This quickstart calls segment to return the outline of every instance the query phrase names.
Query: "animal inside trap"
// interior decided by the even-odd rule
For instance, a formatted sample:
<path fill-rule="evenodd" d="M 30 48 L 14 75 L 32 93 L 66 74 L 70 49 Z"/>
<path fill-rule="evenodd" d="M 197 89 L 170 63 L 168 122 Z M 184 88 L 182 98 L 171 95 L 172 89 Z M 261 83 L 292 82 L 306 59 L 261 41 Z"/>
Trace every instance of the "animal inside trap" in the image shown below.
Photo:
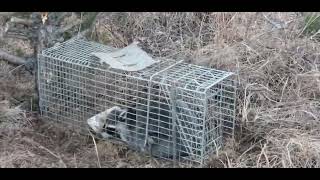
<path fill-rule="evenodd" d="M 189 161 L 201 163 L 211 154 L 217 152 L 223 145 L 223 139 L 227 136 L 233 136 L 234 130 L 235 104 L 235 87 L 231 72 L 227 72 L 199 66 L 175 60 L 158 58 L 155 60 L 149 56 L 144 62 L 145 54 L 131 53 L 132 57 L 140 59 L 140 61 L 134 60 L 128 62 L 130 58 L 130 52 L 135 48 L 124 51 L 79 38 L 70 40 L 45 50 L 39 55 L 38 70 L 40 105 L 42 117 L 49 120 L 60 122 L 75 128 L 88 129 L 101 138 L 106 139 L 116 139 L 125 143 L 133 149 L 151 154 L 153 156 L 180 162 Z"/>

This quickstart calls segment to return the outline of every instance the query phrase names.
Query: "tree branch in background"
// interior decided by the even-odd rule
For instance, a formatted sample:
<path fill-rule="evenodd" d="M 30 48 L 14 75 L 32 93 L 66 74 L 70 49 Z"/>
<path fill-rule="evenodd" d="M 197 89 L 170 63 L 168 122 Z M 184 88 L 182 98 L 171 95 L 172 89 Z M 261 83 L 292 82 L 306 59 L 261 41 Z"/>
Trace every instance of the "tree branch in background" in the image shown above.
<path fill-rule="evenodd" d="M 49 21 L 47 21 L 43 24 L 41 20 L 41 13 L 37 12 L 30 13 L 30 19 L 25 18 L 25 16 L 17 17 L 19 15 L 15 12 L 0 12 L 0 16 L 6 16 L 11 17 L 6 24 L 6 28 L 5 30 L 4 37 L 8 37 L 12 38 L 30 40 L 34 48 L 34 57 L 24 58 L 12 55 L 5 51 L 0 49 L 0 59 L 6 60 L 10 63 L 18 65 L 25 65 L 27 68 L 34 69 L 36 65 L 35 61 L 37 56 L 43 49 L 51 46 L 58 42 L 65 41 L 63 34 L 71 31 L 71 38 L 77 37 L 77 34 L 74 34 L 75 31 L 71 29 L 73 29 L 80 24 L 87 25 L 81 28 L 80 36 L 84 36 L 90 32 L 94 29 L 97 18 L 101 13 L 94 13 L 88 14 L 88 17 L 83 20 L 78 19 L 62 27 L 60 25 L 64 18 L 68 17 L 70 12 L 59 13 L 53 12 L 49 13 Z M 24 27 L 21 28 L 22 24 Z"/>
<path fill-rule="evenodd" d="M 11 16 L 15 14 L 17 12 L 0 12 L 0 16 Z"/>
<path fill-rule="evenodd" d="M 21 24 L 25 25 L 30 26 L 35 22 L 29 19 L 25 19 L 16 17 L 11 17 L 10 22 L 13 23 Z"/>
<path fill-rule="evenodd" d="M 0 50 L 0 59 L 3 59 L 13 64 L 18 65 L 22 65 L 26 64 L 26 60 L 23 58 L 9 54 L 9 53 L 1 49 Z"/>

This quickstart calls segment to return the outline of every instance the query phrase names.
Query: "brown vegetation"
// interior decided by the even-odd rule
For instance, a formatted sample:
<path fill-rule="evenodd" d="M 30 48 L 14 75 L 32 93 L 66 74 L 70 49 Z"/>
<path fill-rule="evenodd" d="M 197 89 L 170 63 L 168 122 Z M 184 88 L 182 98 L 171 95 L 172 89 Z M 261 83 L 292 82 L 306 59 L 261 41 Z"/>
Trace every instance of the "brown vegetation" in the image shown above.
<path fill-rule="evenodd" d="M 237 120 L 236 139 L 228 143 L 218 156 L 213 156 L 208 163 L 207 167 L 320 167 L 320 74 L 319 43 L 317 39 L 318 29 L 311 31 L 317 26 L 319 14 L 293 13 L 260 13 L 106 13 L 100 14 L 91 38 L 97 41 L 117 47 L 122 47 L 130 43 L 134 40 L 138 40 L 144 49 L 153 56 L 170 57 L 178 59 L 185 59 L 190 62 L 220 69 L 232 71 L 237 74 L 238 89 L 237 94 Z M 78 134 L 47 123 L 39 122 L 31 107 L 33 94 L 32 78 L 17 68 L 1 62 L 0 69 L 0 167 L 160 167 L 169 166 L 166 162 L 143 157 L 121 146 L 99 141 L 95 147 L 91 137 Z"/>

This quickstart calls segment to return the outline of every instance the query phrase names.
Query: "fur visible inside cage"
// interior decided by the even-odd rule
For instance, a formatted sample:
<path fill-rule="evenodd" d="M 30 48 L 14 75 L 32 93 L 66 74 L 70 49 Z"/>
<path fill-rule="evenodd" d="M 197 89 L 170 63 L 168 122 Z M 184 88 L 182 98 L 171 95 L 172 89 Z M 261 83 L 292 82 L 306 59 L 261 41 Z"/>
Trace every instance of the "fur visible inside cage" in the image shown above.
<path fill-rule="evenodd" d="M 93 133 L 104 139 L 117 139 L 125 143 L 133 149 L 162 158 L 175 160 L 180 162 L 189 161 L 201 163 L 210 155 L 217 152 L 223 145 L 223 140 L 225 136 L 233 135 L 235 110 L 235 89 L 231 73 L 189 64 L 179 61 L 164 59 L 157 59 L 157 63 L 151 65 L 140 71 L 126 71 L 105 66 L 97 59 L 90 54 L 94 52 L 108 53 L 115 51 L 115 48 L 80 39 L 74 39 L 45 50 L 40 54 L 38 63 L 39 71 L 39 89 L 41 113 L 44 118 L 84 129 L 90 128 Z"/>

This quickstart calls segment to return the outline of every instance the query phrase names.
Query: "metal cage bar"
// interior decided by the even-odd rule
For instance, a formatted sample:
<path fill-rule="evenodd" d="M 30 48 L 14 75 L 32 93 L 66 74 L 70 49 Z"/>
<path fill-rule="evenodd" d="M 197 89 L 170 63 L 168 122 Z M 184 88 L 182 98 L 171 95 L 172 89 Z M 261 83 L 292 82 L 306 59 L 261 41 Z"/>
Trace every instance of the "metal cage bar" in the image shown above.
<path fill-rule="evenodd" d="M 110 68 L 100 63 L 89 53 L 96 52 L 111 52 L 117 49 L 81 39 L 73 39 L 47 49 L 38 55 L 38 82 L 40 111 L 43 118 L 65 124 L 76 129 L 93 130 L 98 137 L 123 142 L 134 149 L 145 152 L 150 155 L 164 159 L 175 160 L 180 163 L 191 162 L 203 164 L 207 157 L 223 148 L 223 139 L 234 134 L 235 104 L 235 87 L 232 77 L 233 73 L 208 68 L 173 60 L 163 59 L 158 63 L 141 71 L 133 72 L 127 72 Z M 90 124 L 91 120 L 94 125 Z"/>

